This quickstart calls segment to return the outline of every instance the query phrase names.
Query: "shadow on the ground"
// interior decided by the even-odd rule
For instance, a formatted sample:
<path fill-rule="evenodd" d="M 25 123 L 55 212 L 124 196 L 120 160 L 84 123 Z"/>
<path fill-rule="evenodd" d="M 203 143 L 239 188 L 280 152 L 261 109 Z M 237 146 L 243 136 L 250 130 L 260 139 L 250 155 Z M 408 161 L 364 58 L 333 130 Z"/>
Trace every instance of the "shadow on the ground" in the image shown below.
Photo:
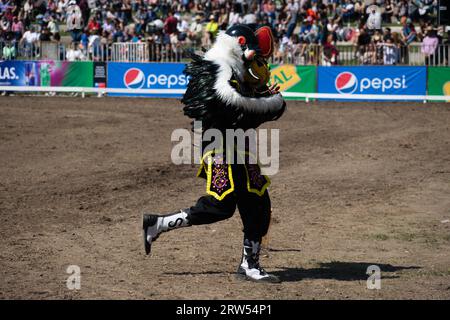
<path fill-rule="evenodd" d="M 183 276 L 202 275 L 234 275 L 234 273 L 233 272 L 221 271 L 204 271 L 196 272 L 184 271 L 182 272 L 165 272 L 162 274 L 167 275 L 174 275 Z"/>
<path fill-rule="evenodd" d="M 391 274 L 402 270 L 415 269 L 419 269 L 422 267 L 414 266 L 394 266 L 389 264 L 385 264 L 362 262 L 342 262 L 338 261 L 336 262 L 320 263 L 319 267 L 307 269 L 301 268 L 288 268 L 282 267 L 281 270 L 273 271 L 267 270 L 272 274 L 277 276 L 284 282 L 295 282 L 307 279 L 332 279 L 342 281 L 366 281 L 370 275 L 366 274 L 368 266 L 375 265 L 379 267 L 381 272 L 381 279 L 392 279 L 399 278 L 399 275 Z M 200 272 L 165 272 L 164 275 L 176 275 L 180 276 L 191 275 L 233 275 L 233 272 L 221 271 L 202 271 Z"/>
<path fill-rule="evenodd" d="M 389 264 L 385 264 L 362 262 L 344 262 L 336 261 L 338 262 L 319 263 L 320 267 L 308 269 L 300 268 L 279 268 L 283 270 L 275 271 L 271 273 L 279 277 L 284 282 L 294 282 L 306 279 L 332 279 L 342 281 L 368 280 L 369 275 L 366 273 L 368 266 L 375 265 L 379 267 L 381 272 L 381 279 L 388 279 L 399 278 L 399 275 L 386 275 L 386 273 L 392 273 L 403 270 L 412 269 L 421 269 L 417 266 L 394 266 Z"/>
<path fill-rule="evenodd" d="M 301 252 L 301 249 L 293 248 L 285 248 L 281 249 L 271 248 L 272 247 L 265 249 L 267 253 L 268 252 Z"/>

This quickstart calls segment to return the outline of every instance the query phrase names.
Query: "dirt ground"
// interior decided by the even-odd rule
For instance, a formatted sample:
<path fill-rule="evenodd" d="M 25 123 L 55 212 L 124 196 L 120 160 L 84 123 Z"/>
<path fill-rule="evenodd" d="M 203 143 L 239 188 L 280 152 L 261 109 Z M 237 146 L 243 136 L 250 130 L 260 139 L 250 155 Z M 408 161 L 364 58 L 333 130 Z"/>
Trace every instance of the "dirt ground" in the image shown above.
<path fill-rule="evenodd" d="M 288 112 L 278 121 L 263 127 L 280 129 L 280 171 L 272 180 L 271 192 L 274 218 L 271 228 L 268 256 L 263 257 L 263 266 L 284 280 L 282 284 L 258 284 L 236 280 L 234 276 L 241 254 L 242 228 L 238 214 L 226 221 L 210 225 L 185 228 L 162 235 L 154 245 L 151 257 L 145 255 L 141 237 L 141 214 L 146 211 L 165 213 L 190 206 L 204 193 L 204 181 L 195 177 L 196 165 L 174 166 L 170 160 L 172 129 L 189 127 L 189 120 L 182 115 L 180 102 L 176 100 L 111 98 L 25 97 L 0 97 L 0 298 L 65 299 L 416 299 L 450 299 L 450 104 L 394 103 L 318 103 L 288 102 Z M 368 265 L 379 265 L 381 272 L 381 290 L 367 290 Z M 69 265 L 78 265 L 81 271 L 81 290 L 69 290 L 66 285 Z"/>

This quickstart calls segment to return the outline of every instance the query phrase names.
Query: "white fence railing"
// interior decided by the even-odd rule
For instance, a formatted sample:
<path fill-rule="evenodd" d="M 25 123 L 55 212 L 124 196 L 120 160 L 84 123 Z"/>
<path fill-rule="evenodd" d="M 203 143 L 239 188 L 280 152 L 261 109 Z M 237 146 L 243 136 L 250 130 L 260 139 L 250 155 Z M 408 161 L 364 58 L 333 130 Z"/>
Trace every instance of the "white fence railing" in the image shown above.
<path fill-rule="evenodd" d="M 80 93 L 84 97 L 86 93 L 96 93 L 102 96 L 111 93 L 133 94 L 138 95 L 152 94 L 165 95 L 184 94 L 185 90 L 183 89 L 137 89 L 115 88 L 64 87 L 48 87 L 26 86 L 0 86 L 0 92 L 39 92 Z M 285 92 L 281 94 L 285 97 L 298 98 L 304 98 L 308 102 L 313 99 L 347 100 L 357 100 L 378 101 L 382 100 L 393 101 L 422 101 L 425 103 L 429 101 L 445 101 L 450 102 L 450 95 L 385 95 L 363 94 L 338 94 L 316 93 L 303 93 Z"/>
<path fill-rule="evenodd" d="M 450 44 L 441 44 L 435 47 L 425 47 L 419 43 L 414 43 L 407 46 L 384 43 L 377 43 L 364 46 L 352 45 L 337 45 L 336 50 L 338 54 L 335 60 L 337 65 L 415 65 L 448 66 L 450 57 Z M 175 45 L 155 42 L 140 42 L 136 43 L 126 42 L 107 44 L 96 42 L 85 47 L 78 45 L 78 49 L 81 53 L 82 60 L 97 61 L 144 62 L 175 62 L 186 61 L 189 51 L 197 49 L 180 44 Z M 285 47 L 283 50 L 276 50 L 271 62 L 278 64 L 287 63 L 301 65 L 329 65 L 329 52 L 321 45 L 304 43 Z M 40 60 L 44 59 L 59 60 L 69 60 L 68 53 L 70 46 L 55 42 L 39 42 L 34 44 L 16 43 L 9 43 L 16 47 L 14 59 Z M 6 43 L 0 41 L 0 55 Z"/>
<path fill-rule="evenodd" d="M 125 42 L 108 44 L 98 43 L 93 43 L 86 46 L 79 44 L 74 47 L 56 42 L 38 42 L 33 44 L 19 43 L 21 42 L 10 43 L 0 42 L 0 60 L 5 59 L 34 60 L 53 60 L 57 61 L 66 60 L 70 60 L 70 52 L 74 50 L 79 51 L 77 55 L 77 60 L 95 61 L 140 62 L 179 62 L 187 58 L 188 50 L 180 45 L 176 45 L 156 43 L 135 43 Z M 15 47 L 14 54 L 10 57 L 6 57 L 2 56 L 3 48 L 7 45 Z"/>
<path fill-rule="evenodd" d="M 397 45 L 386 43 L 380 43 L 361 46 L 355 45 L 338 45 L 335 47 L 337 55 L 334 57 L 334 61 L 330 63 L 331 57 L 331 53 L 326 51 L 322 45 L 312 44 L 301 44 L 289 47 L 282 51 L 275 52 L 271 62 L 278 64 L 286 63 L 300 65 L 330 65 L 334 64 L 339 65 L 402 65 L 417 66 L 421 65 L 438 66 L 448 66 L 450 55 L 450 44 L 442 44 L 432 47 L 428 47 L 418 43 L 411 44 L 407 46 L 403 45 Z"/>
<path fill-rule="evenodd" d="M 149 49 L 147 43 L 113 43 L 111 47 L 111 56 L 110 61 L 125 62 L 145 62 L 149 61 Z"/>

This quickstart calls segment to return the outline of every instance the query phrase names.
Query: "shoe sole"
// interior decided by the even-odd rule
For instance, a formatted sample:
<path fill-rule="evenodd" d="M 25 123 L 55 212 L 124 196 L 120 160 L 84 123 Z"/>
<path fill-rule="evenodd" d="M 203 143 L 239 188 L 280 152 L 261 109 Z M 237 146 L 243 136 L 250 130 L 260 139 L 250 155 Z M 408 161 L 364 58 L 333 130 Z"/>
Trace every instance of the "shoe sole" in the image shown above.
<path fill-rule="evenodd" d="M 249 281 L 259 283 L 274 283 L 272 284 L 278 283 L 278 284 L 282 282 L 280 279 L 268 278 L 264 278 L 260 280 L 254 279 L 247 276 L 248 275 L 240 274 L 239 273 L 235 275 L 236 279 L 244 281 Z"/>
<path fill-rule="evenodd" d="M 143 217 L 143 226 L 142 224 L 143 230 L 143 237 L 145 252 L 148 256 L 151 252 L 151 246 L 153 241 L 157 240 L 158 236 L 154 238 L 149 242 L 147 240 L 147 235 L 148 237 L 147 230 L 148 228 L 156 223 L 157 217 L 156 215 L 144 214 Z"/>

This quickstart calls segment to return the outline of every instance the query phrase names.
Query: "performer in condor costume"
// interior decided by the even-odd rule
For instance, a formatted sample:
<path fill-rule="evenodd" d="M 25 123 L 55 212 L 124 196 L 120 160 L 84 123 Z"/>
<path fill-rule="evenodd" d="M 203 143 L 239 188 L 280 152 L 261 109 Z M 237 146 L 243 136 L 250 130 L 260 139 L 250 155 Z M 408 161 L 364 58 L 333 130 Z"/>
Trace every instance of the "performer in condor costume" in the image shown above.
<path fill-rule="evenodd" d="M 263 27 L 254 32 L 249 26 L 237 25 L 219 34 L 212 48 L 202 56 L 193 54 L 192 61 L 186 68 L 185 74 L 190 76 L 190 82 L 182 100 L 185 115 L 202 123 L 202 131 L 213 128 L 225 133 L 226 129 L 246 129 L 256 128 L 264 122 L 276 120 L 283 114 L 286 105 L 276 85 L 267 86 L 270 74 L 266 60 L 272 54 L 273 38 L 269 28 Z M 233 157 L 245 157 L 243 164 L 227 163 L 227 154 L 218 150 L 212 150 L 203 152 L 203 160 L 198 175 L 207 180 L 206 195 L 201 197 L 194 206 L 168 215 L 144 214 L 143 221 L 144 242 L 146 253 L 150 253 L 152 243 L 164 232 L 178 228 L 194 225 L 208 224 L 230 218 L 238 207 L 243 224 L 244 239 L 242 259 L 237 272 L 239 278 L 261 282 L 280 282 L 277 277 L 268 273 L 260 266 L 259 259 L 262 237 L 267 233 L 270 221 L 271 205 L 267 188 L 270 183 L 269 178 L 261 174 L 260 167 L 248 160 L 251 155 L 246 151 L 234 150 Z"/>

